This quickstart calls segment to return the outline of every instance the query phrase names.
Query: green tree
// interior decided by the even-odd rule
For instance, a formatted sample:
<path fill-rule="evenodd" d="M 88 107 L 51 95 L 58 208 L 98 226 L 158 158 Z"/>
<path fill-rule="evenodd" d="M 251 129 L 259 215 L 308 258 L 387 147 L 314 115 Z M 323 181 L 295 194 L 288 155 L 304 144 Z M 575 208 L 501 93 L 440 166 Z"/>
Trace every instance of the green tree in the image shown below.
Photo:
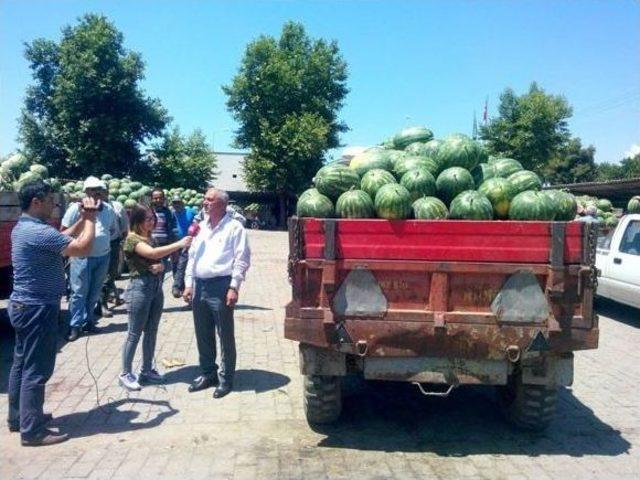
<path fill-rule="evenodd" d="M 235 142 L 236 147 L 252 149 L 244 164 L 245 178 L 251 189 L 279 192 L 282 198 L 306 188 L 317 169 L 321 168 L 326 150 L 339 146 L 339 134 L 347 130 L 346 125 L 338 120 L 338 114 L 347 93 L 347 66 L 340 54 L 337 43 L 310 39 L 301 24 L 289 22 L 284 25 L 279 40 L 269 36 L 261 36 L 247 46 L 239 71 L 230 85 L 222 87 L 227 97 L 227 107 L 241 127 L 236 131 Z"/>
<path fill-rule="evenodd" d="M 165 133 L 160 143 L 154 146 L 152 150 L 153 156 L 153 179 L 157 184 L 166 188 L 183 187 L 202 190 L 215 179 L 216 157 L 207 143 L 204 134 L 198 129 L 186 138 L 182 136 L 178 127 L 174 127 L 171 131 Z"/>
<path fill-rule="evenodd" d="M 552 184 L 561 184 L 585 182 L 593 181 L 596 177 L 597 173 L 597 167 L 594 159 L 595 151 L 595 147 L 591 146 L 583 149 L 580 138 L 574 138 L 569 141 L 567 145 L 555 154 L 542 169 L 542 175 L 546 181 Z"/>
<path fill-rule="evenodd" d="M 521 162 L 526 169 L 541 172 L 545 165 L 565 148 L 570 139 L 567 120 L 572 114 L 572 109 L 565 98 L 548 94 L 534 82 L 527 93 L 518 97 L 512 89 L 508 88 L 500 95 L 499 116 L 481 128 L 481 136 L 491 154 L 515 158 Z"/>
<path fill-rule="evenodd" d="M 137 83 L 144 77 L 144 65 L 140 55 L 126 50 L 123 45 L 123 36 L 105 16 L 89 14 L 80 18 L 77 25 L 64 27 L 60 43 L 40 38 L 26 45 L 25 56 L 30 65 L 34 82 L 27 90 L 25 104 L 21 114 L 19 136 L 25 155 L 31 160 L 48 166 L 54 175 L 65 177 L 79 177 L 106 171 L 117 176 L 128 174 L 137 176 L 148 171 L 148 167 L 141 158 L 141 147 L 145 142 L 161 133 L 168 120 L 167 113 L 158 100 L 146 96 Z"/>
<path fill-rule="evenodd" d="M 633 178 L 640 178 L 640 154 L 637 154 L 632 157 L 623 158 L 619 164 L 609 163 L 604 163 L 597 165 L 597 181 L 604 181 Z"/>

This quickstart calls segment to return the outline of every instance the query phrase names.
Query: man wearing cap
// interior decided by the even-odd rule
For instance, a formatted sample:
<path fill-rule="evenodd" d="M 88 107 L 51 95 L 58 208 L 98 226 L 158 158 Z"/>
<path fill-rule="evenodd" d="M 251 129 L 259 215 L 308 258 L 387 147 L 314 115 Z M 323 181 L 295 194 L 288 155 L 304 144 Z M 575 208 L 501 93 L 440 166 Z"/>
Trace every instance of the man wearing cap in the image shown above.
<path fill-rule="evenodd" d="M 180 196 L 177 195 L 172 198 L 172 206 L 175 228 L 176 241 L 188 235 L 188 230 L 194 220 L 194 212 L 190 209 L 186 209 Z M 184 280 L 186 267 L 188 259 L 188 249 L 184 249 L 178 252 L 178 258 L 173 264 L 173 276 L 174 280 L 172 288 L 172 295 L 176 298 L 180 298 L 184 289 Z"/>
<path fill-rule="evenodd" d="M 105 202 L 106 184 L 94 176 L 89 176 L 84 183 L 84 191 L 87 197 L 93 198 L 100 206 L 96 216 L 95 237 L 92 248 L 87 256 L 72 258 L 70 264 L 70 273 L 71 295 L 69 308 L 70 312 L 70 326 L 67 341 L 75 341 L 80 335 L 82 329 L 91 333 L 97 332 L 94 309 L 99 298 L 108 270 L 110 255 L 110 240 L 118 232 L 117 218 L 113 208 Z M 80 217 L 80 203 L 74 202 L 67 210 L 62 220 L 62 228 L 66 229 L 75 224 Z"/>

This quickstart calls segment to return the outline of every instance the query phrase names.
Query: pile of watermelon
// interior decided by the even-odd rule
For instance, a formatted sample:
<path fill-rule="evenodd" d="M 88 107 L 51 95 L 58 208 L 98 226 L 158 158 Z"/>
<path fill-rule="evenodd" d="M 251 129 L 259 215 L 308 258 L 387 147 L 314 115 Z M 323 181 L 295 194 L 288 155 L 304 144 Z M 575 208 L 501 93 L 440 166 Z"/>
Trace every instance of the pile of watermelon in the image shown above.
<path fill-rule="evenodd" d="M 596 206 L 596 217 L 598 221 L 608 227 L 615 227 L 619 221 L 613 210 L 613 206 L 610 200 L 587 195 L 575 196 L 579 208 L 584 210 L 590 206 Z"/>
<path fill-rule="evenodd" d="M 167 201 L 170 202 L 175 196 L 179 196 L 183 201 L 185 206 L 195 210 L 199 209 L 204 199 L 204 195 L 203 193 L 193 189 L 187 189 L 181 187 L 177 188 L 173 188 L 165 191 L 165 196 L 167 197 Z"/>
<path fill-rule="evenodd" d="M 123 204 L 126 208 L 132 208 L 138 203 L 149 203 L 152 187 L 143 184 L 126 177 L 119 179 L 107 174 L 105 174 L 100 177 L 108 187 L 110 200 L 116 200 Z M 70 181 L 63 185 L 62 190 L 70 201 L 76 201 L 80 199 L 84 196 L 84 180 Z"/>
<path fill-rule="evenodd" d="M 508 220 L 546 220 L 569 221 L 574 219 L 577 211 L 577 200 L 572 194 L 558 190 L 542 190 L 542 181 L 535 172 L 525 170 L 516 159 L 490 157 L 480 143 L 463 134 L 453 134 L 441 139 L 434 139 L 430 129 L 418 126 L 403 130 L 378 146 L 367 150 L 351 159 L 348 165 L 336 162 L 322 167 L 313 178 L 314 187 L 300 194 L 297 205 L 297 215 L 304 217 L 373 218 L 394 219 L 448 219 L 485 220 L 497 219 Z"/>
<path fill-rule="evenodd" d="M 629 201 L 627 205 L 627 212 L 630 213 L 640 213 L 640 195 L 636 196 L 633 196 Z"/>
<path fill-rule="evenodd" d="M 0 191 L 18 192 L 23 184 L 37 180 L 42 180 L 51 185 L 55 192 L 61 191 L 61 183 L 58 179 L 49 177 L 48 169 L 43 165 L 32 163 L 30 164 L 22 154 L 17 153 L 12 155 L 0 164 Z"/>

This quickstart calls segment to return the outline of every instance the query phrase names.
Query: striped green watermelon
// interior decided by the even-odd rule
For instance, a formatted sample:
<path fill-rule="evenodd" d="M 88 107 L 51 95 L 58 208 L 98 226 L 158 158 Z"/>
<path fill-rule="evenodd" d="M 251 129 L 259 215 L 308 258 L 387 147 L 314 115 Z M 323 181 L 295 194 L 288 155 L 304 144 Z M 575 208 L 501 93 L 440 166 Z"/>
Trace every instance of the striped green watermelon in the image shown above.
<path fill-rule="evenodd" d="M 336 202 L 336 213 L 338 217 L 345 218 L 371 218 L 375 216 L 375 210 L 373 202 L 368 194 L 361 190 L 351 190 L 342 194 Z"/>
<path fill-rule="evenodd" d="M 640 196 L 633 196 L 629 201 L 627 205 L 627 212 L 630 213 L 640 213 Z"/>
<path fill-rule="evenodd" d="M 427 219 L 431 220 L 440 219 L 446 219 L 448 215 L 448 210 L 445 204 L 439 198 L 425 196 L 414 201 L 412 205 L 413 214 L 416 219 Z"/>
<path fill-rule="evenodd" d="M 496 176 L 495 168 L 491 165 L 487 163 L 479 163 L 474 169 L 470 171 L 474 180 L 476 187 L 480 186 L 483 182 L 487 180 Z"/>
<path fill-rule="evenodd" d="M 316 174 L 315 181 L 315 185 L 319 192 L 332 200 L 336 200 L 343 193 L 349 190 L 353 187 L 358 188 L 360 184 L 360 178 L 354 170 L 341 164 L 332 164 L 324 167 Z"/>
<path fill-rule="evenodd" d="M 415 126 L 406 128 L 396 134 L 393 138 L 394 147 L 398 149 L 402 150 L 412 143 L 417 142 L 427 142 L 433 138 L 433 134 L 431 130 L 423 126 Z"/>
<path fill-rule="evenodd" d="M 401 179 L 404 174 L 413 169 L 420 168 L 427 170 L 433 175 L 435 175 L 438 168 L 436 163 L 432 158 L 428 157 L 409 155 L 407 155 L 396 161 L 394 166 L 393 171 L 397 179 Z"/>
<path fill-rule="evenodd" d="M 545 193 L 538 191 L 525 191 L 516 195 L 511 202 L 509 210 L 509 219 L 514 220 L 534 220 L 549 221 L 554 219 L 555 215 L 554 206 L 550 199 Z"/>
<path fill-rule="evenodd" d="M 386 184 L 379 189 L 376 195 L 374 203 L 376 211 L 377 217 L 391 220 L 394 219 L 405 219 L 409 217 L 411 213 L 411 196 L 408 190 L 400 184 Z"/>
<path fill-rule="evenodd" d="M 536 173 L 529 171 L 525 170 L 521 170 L 512 174 L 507 178 L 513 187 L 516 194 L 524 191 L 531 190 L 542 190 L 542 183 L 540 179 Z"/>
<path fill-rule="evenodd" d="M 596 203 L 597 207 L 602 210 L 606 212 L 610 212 L 613 210 L 613 206 L 611 201 L 607 199 L 598 199 Z"/>
<path fill-rule="evenodd" d="M 573 221 L 577 213 L 577 203 L 574 196 L 570 193 L 560 190 L 546 190 L 542 192 L 550 199 L 553 206 L 555 214 L 554 216 L 554 220 L 559 221 Z"/>
<path fill-rule="evenodd" d="M 349 163 L 349 167 L 357 172 L 357 174 L 361 177 L 368 171 L 372 169 L 378 169 L 391 170 L 392 166 L 392 161 L 387 151 L 379 148 L 373 148 L 365 151 L 360 154 L 353 157 Z"/>
<path fill-rule="evenodd" d="M 498 178 L 491 178 L 482 183 L 477 190 L 488 198 L 492 205 L 494 213 L 494 217 L 500 219 L 504 219 L 508 218 L 510 203 L 516 193 L 511 184 L 507 179 L 496 177 Z"/>
<path fill-rule="evenodd" d="M 397 183 L 395 177 L 388 171 L 380 169 L 372 169 L 365 173 L 361 179 L 360 188 L 368 194 L 372 198 L 374 198 L 379 188 L 388 183 Z"/>
<path fill-rule="evenodd" d="M 416 168 L 410 170 L 402 176 L 399 183 L 405 187 L 411 194 L 412 201 L 424 196 L 432 196 L 435 194 L 436 190 L 435 178 L 429 171 L 423 168 Z"/>
<path fill-rule="evenodd" d="M 509 158 L 500 158 L 498 159 L 494 159 L 493 165 L 495 170 L 495 176 L 504 178 L 508 178 L 512 174 L 518 171 L 523 170 L 523 166 L 517 160 Z"/>
<path fill-rule="evenodd" d="M 478 191 L 472 190 L 468 190 L 462 192 L 453 199 L 450 206 L 449 218 L 453 219 L 472 220 L 491 220 L 493 217 L 493 208 L 491 203 L 487 197 Z"/>
<path fill-rule="evenodd" d="M 299 197 L 296 208 L 296 214 L 300 217 L 330 218 L 334 216 L 334 206 L 330 199 L 326 196 L 316 191 L 310 191 L 316 189 L 311 189 L 306 191 Z"/>
<path fill-rule="evenodd" d="M 390 171 L 393 171 L 393 167 L 394 168 L 396 163 L 402 159 L 407 156 L 407 153 L 403 151 L 399 150 L 395 150 L 391 149 L 393 150 L 386 150 L 388 156 L 390 161 L 391 161 L 391 167 Z"/>
<path fill-rule="evenodd" d="M 475 188 L 475 184 L 473 178 L 468 170 L 460 167 L 452 167 L 447 169 L 446 169 L 439 174 L 436 180 L 437 196 L 447 204 L 449 204 L 460 192 L 467 190 L 471 190 Z"/>
<path fill-rule="evenodd" d="M 486 162 L 487 158 L 487 152 L 480 144 L 464 134 L 453 134 L 446 137 L 441 145 L 439 146 L 436 160 L 440 167 L 444 169 L 454 167 L 461 167 L 471 171 L 474 168 L 480 163 Z"/>

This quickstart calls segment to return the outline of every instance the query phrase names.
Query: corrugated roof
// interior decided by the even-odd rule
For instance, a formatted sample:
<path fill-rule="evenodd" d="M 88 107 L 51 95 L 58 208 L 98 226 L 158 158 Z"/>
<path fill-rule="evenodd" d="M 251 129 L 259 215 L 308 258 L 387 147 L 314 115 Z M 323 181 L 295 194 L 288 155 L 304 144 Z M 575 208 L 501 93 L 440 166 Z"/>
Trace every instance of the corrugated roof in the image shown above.
<path fill-rule="evenodd" d="M 640 177 L 616 180 L 601 182 L 591 182 L 553 185 L 546 188 L 565 189 L 577 195 L 589 195 L 608 198 L 612 201 L 625 202 L 631 197 L 635 195 L 640 195 Z"/>

